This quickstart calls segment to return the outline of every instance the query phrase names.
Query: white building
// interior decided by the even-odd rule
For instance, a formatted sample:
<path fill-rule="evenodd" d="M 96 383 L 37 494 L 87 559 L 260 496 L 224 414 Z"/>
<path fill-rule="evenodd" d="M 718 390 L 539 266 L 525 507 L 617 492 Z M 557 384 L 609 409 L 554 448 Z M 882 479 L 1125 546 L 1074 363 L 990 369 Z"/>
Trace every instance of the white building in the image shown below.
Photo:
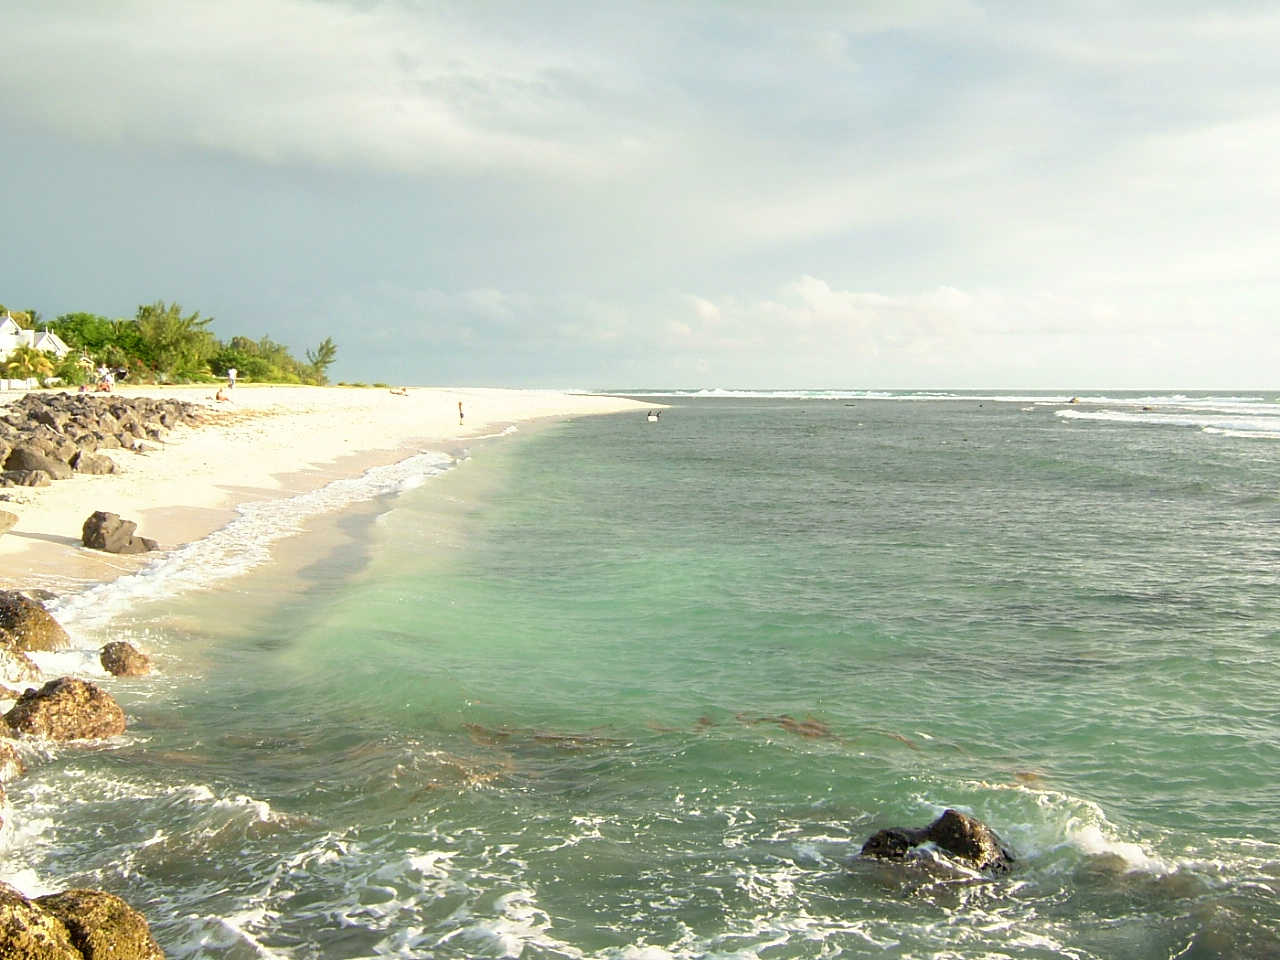
<path fill-rule="evenodd" d="M 17 346 L 26 345 L 50 354 L 60 360 L 70 352 L 70 348 L 54 333 L 37 331 L 22 328 L 7 312 L 0 320 L 0 362 L 7 359 Z"/>

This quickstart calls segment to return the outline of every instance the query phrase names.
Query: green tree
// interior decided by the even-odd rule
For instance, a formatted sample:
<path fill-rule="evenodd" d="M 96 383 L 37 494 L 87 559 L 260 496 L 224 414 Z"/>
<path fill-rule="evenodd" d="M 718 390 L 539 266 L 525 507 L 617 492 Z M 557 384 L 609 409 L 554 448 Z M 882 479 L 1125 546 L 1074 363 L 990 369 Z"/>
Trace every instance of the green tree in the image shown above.
<path fill-rule="evenodd" d="M 178 303 L 166 304 L 162 301 L 154 304 L 139 306 L 135 323 L 142 342 L 143 356 L 157 372 L 159 379 L 173 381 L 197 378 L 208 373 L 208 362 L 217 350 L 217 341 L 207 328 L 214 318 L 201 319 L 198 311 L 184 317 Z"/>
<path fill-rule="evenodd" d="M 319 385 L 328 384 L 327 369 L 333 362 L 336 356 L 337 348 L 330 337 L 325 337 L 314 352 L 308 349 L 305 354 L 312 372 L 312 380 Z"/>
<path fill-rule="evenodd" d="M 109 318 L 85 312 L 78 312 L 59 316 L 48 324 L 47 329 L 56 334 L 72 348 L 83 351 L 96 351 L 114 340 L 119 331 L 114 322 Z"/>
<path fill-rule="evenodd" d="M 20 379 L 49 377 L 54 375 L 55 367 L 52 358 L 46 353 L 28 345 L 23 344 L 15 347 L 4 364 L 4 369 L 11 378 Z"/>
<path fill-rule="evenodd" d="M 60 360 L 56 362 L 54 373 L 65 384 L 74 386 L 91 382 L 92 367 L 86 369 L 80 362 L 81 354 L 73 350 Z"/>

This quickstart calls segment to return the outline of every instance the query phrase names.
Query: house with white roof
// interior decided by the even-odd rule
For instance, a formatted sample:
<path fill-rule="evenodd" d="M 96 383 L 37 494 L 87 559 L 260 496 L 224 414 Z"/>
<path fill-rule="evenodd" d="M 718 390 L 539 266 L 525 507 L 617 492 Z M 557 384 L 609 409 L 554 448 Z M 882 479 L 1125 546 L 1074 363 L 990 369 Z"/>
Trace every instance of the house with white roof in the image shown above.
<path fill-rule="evenodd" d="M 49 354 L 60 360 L 70 352 L 70 348 L 54 333 L 47 331 L 37 331 L 22 328 L 7 312 L 0 320 L 0 362 L 6 360 L 18 346 L 25 345 Z"/>

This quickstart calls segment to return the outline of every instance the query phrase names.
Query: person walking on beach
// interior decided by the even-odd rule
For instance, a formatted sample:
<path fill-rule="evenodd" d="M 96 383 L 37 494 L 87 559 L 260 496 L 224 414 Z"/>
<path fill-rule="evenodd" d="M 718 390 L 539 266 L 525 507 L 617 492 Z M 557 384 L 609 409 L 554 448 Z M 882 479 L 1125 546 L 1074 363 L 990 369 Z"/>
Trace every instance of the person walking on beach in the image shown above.
<path fill-rule="evenodd" d="M 458 401 L 459 425 L 462 426 L 464 418 L 462 401 Z"/>
<path fill-rule="evenodd" d="M 237 368 L 232 367 L 227 370 L 228 378 L 228 388 L 233 389 L 235 387 L 238 374 Z"/>

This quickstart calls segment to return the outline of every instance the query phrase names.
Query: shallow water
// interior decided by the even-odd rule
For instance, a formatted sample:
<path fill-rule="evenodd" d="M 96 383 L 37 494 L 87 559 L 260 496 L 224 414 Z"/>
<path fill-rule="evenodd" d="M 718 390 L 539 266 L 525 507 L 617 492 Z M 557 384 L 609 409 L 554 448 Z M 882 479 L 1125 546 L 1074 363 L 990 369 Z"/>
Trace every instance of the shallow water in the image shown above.
<path fill-rule="evenodd" d="M 128 739 L 93 749 L 49 749 L 10 791 L 14 824 L 2 868 L 31 892 L 74 884 L 111 888 L 145 909 L 170 957 L 928 957 L 1267 958 L 1280 955 L 1277 692 L 1280 411 L 1273 398 L 880 398 L 854 396 L 676 397 L 657 425 L 633 415 L 584 419 L 482 445 L 451 471 L 435 457 L 248 521 L 256 535 L 293 531 L 264 566 L 225 537 L 217 565 L 191 557 L 64 606 L 85 647 L 124 635 L 157 655 L 162 677 L 106 683 L 132 718 Z M 1018 869 L 993 883 L 944 864 L 885 865 L 855 859 L 862 840 L 880 826 L 923 824 L 951 805 L 986 819 L 1018 853 Z M 224 578 L 210 591 L 191 586 L 211 570 Z"/>

